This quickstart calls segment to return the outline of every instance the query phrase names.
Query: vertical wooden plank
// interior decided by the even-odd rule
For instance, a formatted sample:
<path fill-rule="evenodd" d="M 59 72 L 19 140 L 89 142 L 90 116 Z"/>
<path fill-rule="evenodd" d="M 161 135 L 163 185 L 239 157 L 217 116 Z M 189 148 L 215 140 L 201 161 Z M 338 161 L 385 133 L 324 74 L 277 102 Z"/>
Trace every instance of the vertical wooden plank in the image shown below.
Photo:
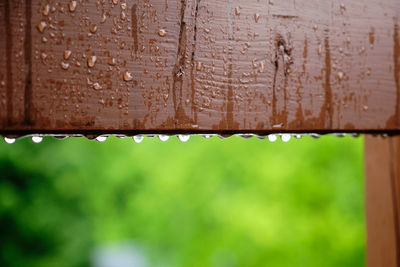
<path fill-rule="evenodd" d="M 0 104 L 0 117 L 1 125 L 8 127 L 17 127 L 23 125 L 30 125 L 26 117 L 30 110 L 30 106 L 27 102 L 30 91 L 30 79 L 31 75 L 30 68 L 31 57 L 30 42 L 30 1 L 18 0 L 9 0 L 0 2 L 0 18 L 1 22 L 0 29 L 0 59 L 0 95 L 2 100 Z"/>
<path fill-rule="evenodd" d="M 382 138 L 367 136 L 365 140 L 366 189 L 367 244 L 367 262 L 368 266 L 383 266 L 388 267 L 400 265 L 400 229 L 399 225 L 400 189 L 400 137 Z"/>
<path fill-rule="evenodd" d="M 2 20 L 0 24 L 0 36 L 3 36 L 3 38 L 0 38 L 0 100 L 1 98 L 0 105 L 0 124 L 2 128 L 6 128 L 7 112 L 7 100 L 6 102 L 7 96 L 7 59 L 6 46 L 7 48 L 6 37 L 5 39 L 7 29 L 6 26 L 6 21 L 8 20 L 6 16 L 6 1 L 0 1 L 0 19 Z"/>

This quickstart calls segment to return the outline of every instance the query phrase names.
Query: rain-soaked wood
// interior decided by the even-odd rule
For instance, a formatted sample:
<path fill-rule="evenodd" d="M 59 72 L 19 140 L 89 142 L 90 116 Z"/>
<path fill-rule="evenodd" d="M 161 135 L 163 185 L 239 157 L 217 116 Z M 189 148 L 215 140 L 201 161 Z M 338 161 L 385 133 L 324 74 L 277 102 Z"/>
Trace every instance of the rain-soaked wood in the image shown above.
<path fill-rule="evenodd" d="M 400 137 L 393 137 L 385 139 L 374 137 L 366 136 L 365 143 L 366 188 L 367 246 L 367 266 L 382 266 L 389 267 L 400 266 L 400 168 Z"/>
<path fill-rule="evenodd" d="M 333 1 L 306 0 L 302 1 L 242 0 L 207 1 L 201 0 L 126 1 L 108 0 L 103 1 L 5 0 L 0 2 L 0 65 L 0 133 L 9 133 L 95 132 L 128 134 L 151 132 L 206 132 L 227 133 L 250 132 L 259 134 L 273 132 L 384 132 L 395 133 L 400 130 L 400 63 L 399 0 Z"/>

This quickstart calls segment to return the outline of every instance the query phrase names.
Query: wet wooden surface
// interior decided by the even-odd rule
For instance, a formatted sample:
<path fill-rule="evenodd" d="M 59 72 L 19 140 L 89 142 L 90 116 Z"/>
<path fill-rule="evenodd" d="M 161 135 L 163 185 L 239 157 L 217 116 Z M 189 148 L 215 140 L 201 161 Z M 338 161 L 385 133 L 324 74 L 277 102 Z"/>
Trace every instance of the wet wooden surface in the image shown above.
<path fill-rule="evenodd" d="M 384 139 L 370 136 L 366 136 L 365 141 L 366 196 L 366 211 L 367 233 L 367 266 L 373 267 L 378 266 L 391 267 L 400 266 L 400 137 L 395 137 Z"/>
<path fill-rule="evenodd" d="M 258 0 L 246 1 L 223 0 L 219 1 L 183 0 L 144 1 L 100 0 L 56 1 L 48 0 L 1 0 L 0 5 L 0 80 L 0 133 L 26 133 L 95 131 L 109 133 L 178 132 L 214 132 L 225 133 L 248 132 L 260 134 L 274 132 L 398 132 L 400 128 L 400 55 L 399 16 L 400 4 L 398 0 L 334 1 L 307 0 L 299 1 Z"/>

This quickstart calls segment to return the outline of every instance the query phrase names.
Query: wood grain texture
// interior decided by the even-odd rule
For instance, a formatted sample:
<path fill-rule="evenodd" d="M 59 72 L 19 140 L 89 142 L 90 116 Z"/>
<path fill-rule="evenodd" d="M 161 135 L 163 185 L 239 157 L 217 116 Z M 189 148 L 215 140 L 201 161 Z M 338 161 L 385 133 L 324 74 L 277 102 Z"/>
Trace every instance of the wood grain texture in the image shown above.
<path fill-rule="evenodd" d="M 0 33 L 6 37 L 0 40 L 0 133 L 70 132 L 87 131 L 116 132 L 220 132 L 225 133 L 250 132 L 259 134 L 273 132 L 385 132 L 396 133 L 400 131 L 400 58 L 399 15 L 400 5 L 397 0 L 339 1 L 306 0 L 302 1 L 240 0 L 206 1 L 202 0 L 128 1 L 105 0 L 65 1 L 46 0 L 18 1 L 5 0 L 0 2 Z"/>
<path fill-rule="evenodd" d="M 385 139 L 367 136 L 365 140 L 366 191 L 367 241 L 367 266 L 379 266 L 392 267 L 400 265 L 400 137 L 394 137 Z"/>

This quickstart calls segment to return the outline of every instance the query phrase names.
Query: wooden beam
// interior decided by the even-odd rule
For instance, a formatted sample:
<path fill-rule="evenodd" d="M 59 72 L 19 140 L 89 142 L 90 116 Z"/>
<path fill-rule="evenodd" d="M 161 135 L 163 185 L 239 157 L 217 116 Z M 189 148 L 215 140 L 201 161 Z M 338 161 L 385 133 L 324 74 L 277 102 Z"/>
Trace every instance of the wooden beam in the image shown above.
<path fill-rule="evenodd" d="M 389 267 L 400 266 L 400 168 L 400 137 L 395 137 L 383 139 L 381 138 L 366 136 L 365 143 L 366 188 L 367 243 L 367 266 L 382 266 Z"/>
<path fill-rule="evenodd" d="M 173 132 L 265 133 L 274 132 L 383 132 L 396 133 L 400 131 L 400 64 L 399 5 L 397 0 L 340 1 L 316 0 L 292 1 L 254 0 L 226 0 L 220 1 L 186 0 L 151 1 L 140 0 L 72 1 L 40 0 L 9 0 L 0 2 L 0 32 L 4 38 L 0 39 L 0 132 L 4 134 L 14 132 L 37 133 L 94 131 L 112 133 Z"/>

